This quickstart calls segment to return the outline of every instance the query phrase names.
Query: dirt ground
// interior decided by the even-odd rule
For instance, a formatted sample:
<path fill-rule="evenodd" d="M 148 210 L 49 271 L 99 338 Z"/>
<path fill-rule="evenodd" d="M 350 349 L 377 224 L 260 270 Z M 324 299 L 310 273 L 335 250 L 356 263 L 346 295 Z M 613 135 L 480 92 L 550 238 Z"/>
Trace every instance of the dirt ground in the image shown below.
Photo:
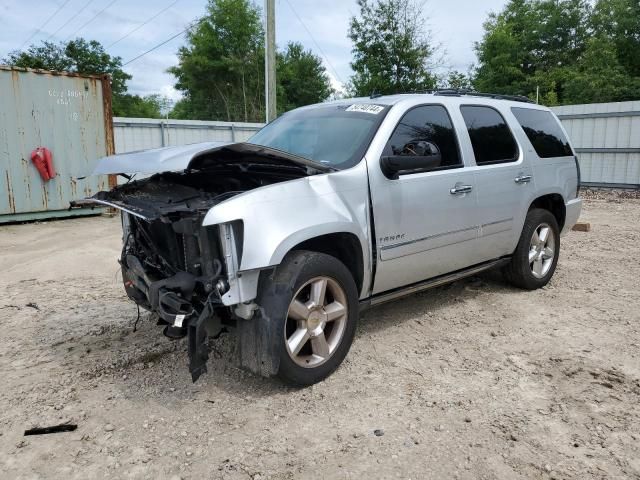
<path fill-rule="evenodd" d="M 561 260 L 552 282 L 542 290 L 526 292 L 509 287 L 494 273 L 462 281 L 371 310 L 362 316 L 354 344 L 343 366 L 329 380 L 308 389 L 295 389 L 239 371 L 233 364 L 233 338 L 227 335 L 214 343 L 207 375 L 192 385 L 186 366 L 186 343 L 169 341 L 145 314 L 135 332 L 136 307 L 125 298 L 116 263 L 120 246 L 119 219 L 102 217 L 0 227 L 0 478 L 139 478 L 318 479 L 401 478 L 405 479 L 640 478 L 640 201 L 602 195 L 586 202 L 582 219 L 592 223 L 591 233 L 573 232 L 562 239 Z M 64 423 L 77 423 L 77 431 L 39 436 L 22 436 L 26 428 Z"/>

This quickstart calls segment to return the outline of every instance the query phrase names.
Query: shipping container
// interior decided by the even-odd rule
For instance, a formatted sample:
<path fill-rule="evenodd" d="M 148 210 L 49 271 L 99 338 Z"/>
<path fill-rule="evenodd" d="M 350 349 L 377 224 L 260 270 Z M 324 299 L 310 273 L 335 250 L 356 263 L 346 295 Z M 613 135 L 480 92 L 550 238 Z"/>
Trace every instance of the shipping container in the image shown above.
<path fill-rule="evenodd" d="M 89 176 L 98 158 L 114 153 L 110 80 L 108 76 L 92 76 L 0 66 L 0 223 L 95 213 L 90 210 L 68 210 L 69 202 L 109 188 L 110 179 L 105 176 L 99 177 Z M 32 151 L 42 146 L 51 152 L 56 176 L 45 181 L 32 161 Z"/>

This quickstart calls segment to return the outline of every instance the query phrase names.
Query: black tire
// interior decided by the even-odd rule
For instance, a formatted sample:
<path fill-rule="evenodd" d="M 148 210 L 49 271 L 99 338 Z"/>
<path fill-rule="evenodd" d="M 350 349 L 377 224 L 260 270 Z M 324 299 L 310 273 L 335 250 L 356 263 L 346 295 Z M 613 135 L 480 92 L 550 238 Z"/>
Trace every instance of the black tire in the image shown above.
<path fill-rule="evenodd" d="M 358 292 L 353 277 L 345 265 L 334 257 L 325 254 L 302 250 L 289 253 L 278 267 L 269 275 L 265 275 L 261 278 L 256 302 L 260 309 L 250 321 L 239 320 L 239 346 L 241 367 L 266 376 L 276 375 L 286 383 L 299 386 L 306 386 L 314 384 L 324 379 L 334 372 L 343 361 L 352 343 L 356 328 L 359 314 Z M 333 289 L 337 284 L 344 294 L 347 310 L 341 322 L 340 336 L 328 358 L 318 365 L 304 367 L 295 362 L 288 352 L 285 333 L 291 326 L 291 320 L 287 321 L 290 305 L 295 296 L 305 294 L 299 289 L 318 277 L 325 277 L 332 281 Z M 327 298 L 331 297 L 331 293 L 327 293 Z M 311 347 L 306 343 L 304 348 Z"/>
<path fill-rule="evenodd" d="M 532 290 L 540 288 L 544 286 L 549 282 L 553 275 L 558 261 L 560 248 L 560 230 L 555 216 L 547 210 L 535 208 L 530 210 L 527 214 L 521 235 L 518 244 L 509 264 L 504 269 L 504 273 L 507 280 L 515 286 L 528 290 Z M 532 263 L 529 262 L 529 257 L 533 235 L 542 225 L 547 225 L 551 228 L 549 235 L 553 235 L 554 249 L 554 255 L 552 260 L 549 265 L 544 267 L 543 276 L 539 271 L 537 276 L 533 270 Z"/>

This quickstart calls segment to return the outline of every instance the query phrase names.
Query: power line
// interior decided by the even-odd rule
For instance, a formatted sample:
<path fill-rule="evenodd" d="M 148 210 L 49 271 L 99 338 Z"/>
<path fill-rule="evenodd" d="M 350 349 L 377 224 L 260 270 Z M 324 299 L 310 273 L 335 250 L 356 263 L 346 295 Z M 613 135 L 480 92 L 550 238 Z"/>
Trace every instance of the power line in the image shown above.
<path fill-rule="evenodd" d="M 79 32 L 83 30 L 86 26 L 92 22 L 100 15 L 109 8 L 116 2 L 119 0 L 112 0 L 111 2 L 106 5 L 103 9 L 99 11 L 85 23 L 64 39 L 65 41 L 76 35 Z"/>
<path fill-rule="evenodd" d="M 339 81 L 344 84 L 344 82 L 335 68 L 329 60 L 327 56 L 317 42 L 311 32 L 308 28 L 292 5 L 289 0 L 285 0 L 286 2 L 310 37 L 321 54 L 324 58 L 327 63 L 333 71 Z"/>
<path fill-rule="evenodd" d="M 71 0 L 67 0 L 57 8 L 54 13 L 49 16 L 46 21 L 31 34 L 23 43 L 18 50 L 22 50 L 26 44 L 30 42 L 38 33 L 42 31 L 42 28 L 48 24 Z"/>
<path fill-rule="evenodd" d="M 126 62 L 122 65 L 123 67 L 135 61 L 153 51 L 169 42 L 174 39 L 182 35 L 188 31 L 192 28 L 198 23 L 204 19 L 198 19 L 193 22 L 186 28 L 182 31 L 172 36 L 166 40 L 160 43 L 148 50 L 130 60 Z"/>
<path fill-rule="evenodd" d="M 123 36 L 118 39 L 107 46 L 106 48 L 109 48 L 118 43 L 122 40 L 128 37 L 153 20 L 163 13 L 176 4 L 180 0 L 175 0 L 170 4 L 166 7 L 158 12 L 154 15 L 136 27 Z"/>
<path fill-rule="evenodd" d="M 48 40 L 55 36 L 55 35 L 65 27 L 74 20 L 92 4 L 95 0 L 89 0 L 84 6 L 73 15 L 61 26 L 55 31 L 52 34 L 51 33 L 47 39 Z"/>

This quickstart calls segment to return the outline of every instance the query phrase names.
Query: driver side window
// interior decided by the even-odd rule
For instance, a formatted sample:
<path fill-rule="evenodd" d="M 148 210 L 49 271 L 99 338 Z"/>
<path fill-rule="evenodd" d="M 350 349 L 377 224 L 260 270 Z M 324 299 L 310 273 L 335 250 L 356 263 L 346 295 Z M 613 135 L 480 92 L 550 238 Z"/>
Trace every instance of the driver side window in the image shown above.
<path fill-rule="evenodd" d="M 392 156 L 420 156 L 426 154 L 435 147 L 441 155 L 441 162 L 435 169 L 455 168 L 463 166 L 459 152 L 457 140 L 453 125 L 446 109 L 440 105 L 427 105 L 413 108 L 404 115 L 396 127 L 385 148 L 383 155 Z"/>

